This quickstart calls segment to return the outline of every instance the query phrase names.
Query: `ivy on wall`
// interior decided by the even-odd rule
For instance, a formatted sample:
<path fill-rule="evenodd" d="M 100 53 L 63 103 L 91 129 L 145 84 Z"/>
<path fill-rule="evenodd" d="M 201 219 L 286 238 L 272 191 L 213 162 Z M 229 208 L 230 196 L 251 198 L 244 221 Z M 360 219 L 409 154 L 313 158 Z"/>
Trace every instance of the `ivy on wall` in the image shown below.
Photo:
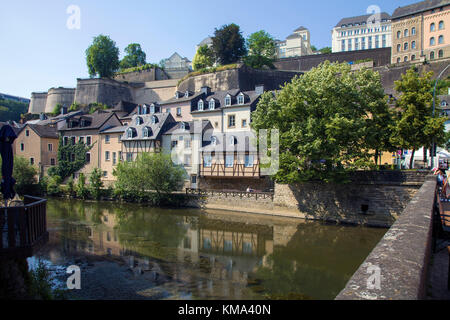
<path fill-rule="evenodd" d="M 65 146 L 64 141 L 62 135 L 59 140 L 58 155 L 58 166 L 52 167 L 49 171 L 49 175 L 54 176 L 56 175 L 61 177 L 63 180 L 72 175 L 76 172 L 83 168 L 87 164 L 86 153 L 92 149 L 93 145 L 88 146 L 82 142 L 72 144 L 70 140 Z"/>

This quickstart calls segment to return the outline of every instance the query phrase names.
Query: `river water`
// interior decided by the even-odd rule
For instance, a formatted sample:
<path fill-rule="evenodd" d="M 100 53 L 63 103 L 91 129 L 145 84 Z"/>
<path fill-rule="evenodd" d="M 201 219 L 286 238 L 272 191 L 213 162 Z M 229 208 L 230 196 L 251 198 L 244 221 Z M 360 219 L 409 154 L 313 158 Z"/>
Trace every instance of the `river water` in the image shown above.
<path fill-rule="evenodd" d="M 357 227 L 328 225 L 295 219 L 213 210 L 165 209 L 144 207 L 139 205 L 50 199 L 47 205 L 48 227 L 50 234 L 50 241 L 40 253 L 29 260 L 30 267 L 35 267 L 40 259 L 51 269 L 56 287 L 65 287 L 67 278 L 66 269 L 73 265 L 79 266 L 81 271 L 81 289 L 68 291 L 68 298 L 73 299 L 229 299 L 233 300 L 274 299 L 333 299 L 342 290 L 349 279 L 383 236 L 387 230 Z"/>

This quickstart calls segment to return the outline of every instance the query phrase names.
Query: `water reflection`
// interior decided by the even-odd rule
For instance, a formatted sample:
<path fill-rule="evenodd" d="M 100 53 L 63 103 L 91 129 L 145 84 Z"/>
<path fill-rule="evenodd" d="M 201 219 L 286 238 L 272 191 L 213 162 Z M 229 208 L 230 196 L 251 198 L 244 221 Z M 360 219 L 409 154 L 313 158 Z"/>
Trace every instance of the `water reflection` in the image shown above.
<path fill-rule="evenodd" d="M 80 257 L 97 257 L 97 261 L 107 261 L 114 264 L 124 265 L 130 274 L 125 283 L 121 272 L 108 278 L 118 288 L 114 298 L 126 299 L 139 297 L 179 299 L 239 299 L 290 298 L 333 299 L 383 235 L 386 230 L 330 226 L 290 219 L 266 217 L 219 211 L 177 210 L 146 208 L 131 204 L 93 203 L 74 201 L 50 200 L 48 204 L 48 221 L 50 232 L 50 241 L 42 255 L 58 266 L 81 261 Z M 104 285 L 97 283 L 87 283 L 82 290 L 90 291 L 89 286 Z M 91 274 L 95 282 L 101 282 L 102 275 Z M 135 296 L 120 296 L 120 292 L 130 292 L 136 292 Z M 112 297 L 106 294 L 101 297 Z M 93 297 L 87 293 L 85 297 Z"/>

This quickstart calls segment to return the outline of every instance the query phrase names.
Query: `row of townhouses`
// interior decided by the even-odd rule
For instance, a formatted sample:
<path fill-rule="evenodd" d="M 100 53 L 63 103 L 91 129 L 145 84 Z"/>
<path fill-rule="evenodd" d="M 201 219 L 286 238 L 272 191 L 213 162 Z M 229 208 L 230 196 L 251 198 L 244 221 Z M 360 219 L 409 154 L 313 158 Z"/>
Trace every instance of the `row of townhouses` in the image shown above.
<path fill-rule="evenodd" d="M 450 57 L 450 0 L 428 0 L 397 8 L 391 16 L 385 12 L 342 19 L 334 28 L 332 32 L 332 53 L 339 52 L 363 50 L 382 48 L 391 48 L 391 63 L 432 60 Z"/>
<path fill-rule="evenodd" d="M 261 175 L 255 137 L 250 128 L 251 114 L 256 108 L 257 103 L 264 90 L 264 86 L 258 86 L 252 91 L 233 90 L 212 92 L 209 87 L 203 87 L 200 92 L 176 92 L 173 98 L 164 101 L 138 105 L 122 101 L 112 109 L 107 111 L 99 110 L 92 114 L 86 114 L 80 111 L 67 113 L 65 107 L 59 116 L 47 119 L 42 113 L 40 120 L 27 122 L 20 130 L 15 145 L 15 153 L 30 160 L 30 163 L 38 167 L 41 176 L 45 174 L 50 167 L 57 165 L 57 156 L 60 136 L 64 145 L 81 142 L 92 147 L 86 155 L 86 166 L 74 175 L 76 179 L 80 173 L 88 175 L 96 168 L 102 169 L 105 184 L 114 183 L 113 169 L 121 161 L 133 162 L 140 153 L 164 152 L 171 155 L 174 163 L 182 165 L 186 172 L 186 187 L 198 188 L 201 182 L 205 186 L 229 184 L 231 189 L 234 183 L 247 184 L 253 188 L 262 188 L 260 179 L 265 178 Z"/>

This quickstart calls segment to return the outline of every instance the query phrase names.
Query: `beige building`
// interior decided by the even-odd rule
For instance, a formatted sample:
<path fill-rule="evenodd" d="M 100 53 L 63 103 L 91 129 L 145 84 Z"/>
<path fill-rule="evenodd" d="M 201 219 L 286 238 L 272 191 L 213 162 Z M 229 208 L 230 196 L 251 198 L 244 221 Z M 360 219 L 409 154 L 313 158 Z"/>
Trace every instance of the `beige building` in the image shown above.
<path fill-rule="evenodd" d="M 122 143 L 121 139 L 124 133 L 127 128 L 126 126 L 119 126 L 117 127 L 109 128 L 104 130 L 100 132 L 100 148 L 102 152 L 100 156 L 100 167 L 102 171 L 102 180 L 106 186 L 112 185 L 116 179 L 114 178 L 113 172 L 118 163 L 123 160 L 122 151 Z"/>
<path fill-rule="evenodd" d="M 59 139 L 58 132 L 56 126 L 47 125 L 47 126 L 31 124 L 26 124 L 19 133 L 15 143 L 15 154 L 25 158 L 38 169 L 39 175 L 41 177 L 47 172 L 49 168 L 57 164 L 57 158 Z"/>
<path fill-rule="evenodd" d="M 81 172 L 87 176 L 96 168 L 100 168 L 102 150 L 101 137 L 100 132 L 113 127 L 121 126 L 122 124 L 116 114 L 109 112 L 98 111 L 90 115 L 81 115 L 70 118 L 59 130 L 65 144 L 74 144 L 81 142 L 92 147 L 86 155 L 86 166 L 74 175 L 76 179 Z"/>
<path fill-rule="evenodd" d="M 310 37 L 310 33 L 308 29 L 302 26 L 293 31 L 294 32 L 283 41 L 278 40 L 276 41 L 277 51 L 277 58 L 286 58 L 299 56 L 312 55 L 313 53 L 311 48 Z"/>
<path fill-rule="evenodd" d="M 161 112 L 166 113 L 170 113 L 175 120 L 178 121 L 188 122 L 193 120 L 191 113 L 192 108 L 197 102 L 203 92 L 195 93 L 188 90 L 184 92 L 176 91 L 174 97 L 168 100 L 159 103 L 161 107 Z"/>
<path fill-rule="evenodd" d="M 446 26 L 448 19 L 448 11 L 450 7 L 450 0 L 429 0 L 398 8 L 395 10 L 392 16 L 392 63 L 398 63 L 412 61 L 417 61 L 431 60 L 448 57 L 448 40 L 450 34 Z"/>

